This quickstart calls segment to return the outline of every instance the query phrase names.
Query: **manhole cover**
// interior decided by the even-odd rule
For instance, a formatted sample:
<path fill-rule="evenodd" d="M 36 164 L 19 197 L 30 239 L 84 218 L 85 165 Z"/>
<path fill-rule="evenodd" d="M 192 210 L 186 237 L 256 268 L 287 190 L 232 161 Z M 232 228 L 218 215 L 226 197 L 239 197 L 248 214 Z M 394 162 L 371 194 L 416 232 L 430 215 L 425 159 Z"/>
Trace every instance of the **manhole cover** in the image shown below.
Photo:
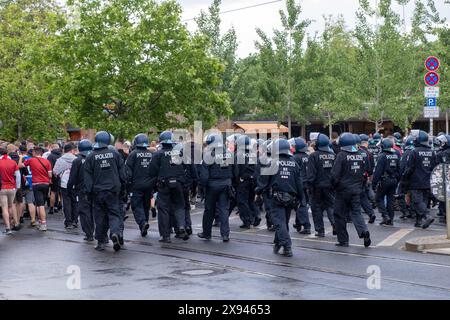
<path fill-rule="evenodd" d="M 215 272 L 214 270 L 206 269 L 203 269 L 199 270 L 191 270 L 183 271 L 180 273 L 187 275 L 206 275 L 211 274 Z"/>

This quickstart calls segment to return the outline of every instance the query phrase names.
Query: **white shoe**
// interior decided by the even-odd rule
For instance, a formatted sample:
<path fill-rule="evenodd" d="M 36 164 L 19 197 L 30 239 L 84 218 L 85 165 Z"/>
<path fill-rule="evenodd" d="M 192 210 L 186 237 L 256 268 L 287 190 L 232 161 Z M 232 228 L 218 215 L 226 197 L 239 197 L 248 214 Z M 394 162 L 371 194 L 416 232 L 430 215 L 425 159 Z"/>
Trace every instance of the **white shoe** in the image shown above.
<path fill-rule="evenodd" d="M 195 210 L 196 206 L 195 205 L 191 205 L 191 210 Z"/>
<path fill-rule="evenodd" d="M 41 224 L 39 230 L 42 231 L 47 231 L 47 225 L 46 224 L 42 224 L 42 226 Z"/>

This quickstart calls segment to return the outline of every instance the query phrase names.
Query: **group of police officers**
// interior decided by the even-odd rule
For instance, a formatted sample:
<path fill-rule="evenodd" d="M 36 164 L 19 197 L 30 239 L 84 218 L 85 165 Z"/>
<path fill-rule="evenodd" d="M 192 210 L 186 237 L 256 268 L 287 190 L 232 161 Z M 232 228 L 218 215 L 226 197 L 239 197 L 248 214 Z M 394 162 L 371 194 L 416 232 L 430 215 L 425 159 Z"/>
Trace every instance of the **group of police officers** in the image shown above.
<path fill-rule="evenodd" d="M 300 234 L 311 234 L 309 207 L 311 210 L 316 237 L 325 237 L 324 212 L 326 213 L 339 246 L 346 247 L 350 244 L 346 225 L 352 222 L 365 247 L 371 246 L 371 239 L 362 211 L 368 215 L 368 224 L 376 221 L 374 210 L 375 205 L 382 217 L 381 225 L 393 225 L 395 203 L 403 213 L 401 219 L 416 218 L 415 227 L 427 228 L 434 220 L 429 211 L 431 170 L 439 163 L 446 162 L 450 151 L 450 136 L 441 133 L 433 142 L 440 146 L 438 151 L 431 148 L 428 133 L 417 131 L 405 138 L 396 132 L 392 137 L 383 138 L 377 133 L 371 138 L 364 134 L 342 133 L 334 146 L 326 134 L 312 133 L 309 146 L 302 137 L 289 139 L 277 138 L 265 140 L 251 138 L 243 134 L 234 134 L 224 139 L 221 133 L 207 134 L 201 147 L 192 142 L 175 142 L 171 130 L 161 133 L 157 151 L 150 153 L 148 136 L 139 133 L 133 140 L 133 148 L 126 160 L 112 147 L 112 135 L 104 131 L 96 133 L 94 144 L 85 139 L 78 144 L 79 154 L 72 166 L 68 187 L 77 200 L 81 226 L 87 241 L 97 240 L 96 250 L 104 250 L 110 239 L 116 252 L 124 245 L 123 236 L 126 201 L 129 196 L 135 220 L 143 237 L 148 234 L 151 198 L 156 196 L 156 201 L 160 242 L 171 243 L 171 232 L 179 239 L 188 240 L 192 232 L 190 212 L 192 199 L 200 190 L 204 200 L 202 230 L 197 237 L 207 240 L 212 239 L 212 226 L 218 225 L 223 242 L 230 240 L 229 216 L 236 206 L 244 230 L 261 224 L 261 212 L 264 211 L 268 230 L 275 232 L 274 251 L 288 257 L 293 255 L 289 227 L 291 212 L 296 211 L 294 227 Z M 200 161 L 194 157 L 199 146 L 201 157 Z M 445 207 L 440 204 L 440 215 Z"/>

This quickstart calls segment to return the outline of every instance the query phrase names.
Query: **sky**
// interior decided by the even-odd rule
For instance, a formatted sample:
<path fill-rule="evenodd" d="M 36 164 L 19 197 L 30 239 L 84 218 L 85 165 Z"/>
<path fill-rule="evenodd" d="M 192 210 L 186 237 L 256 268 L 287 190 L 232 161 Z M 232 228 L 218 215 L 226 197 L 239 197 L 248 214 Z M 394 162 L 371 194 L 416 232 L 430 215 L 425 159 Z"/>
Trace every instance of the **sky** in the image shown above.
<path fill-rule="evenodd" d="M 285 8 L 285 0 L 282 1 L 248 9 L 222 14 L 221 17 L 222 21 L 221 32 L 226 32 L 229 28 L 234 27 L 237 33 L 238 41 L 239 45 L 237 54 L 241 58 L 248 56 L 250 53 L 255 52 L 254 42 L 258 39 L 255 29 L 258 27 L 269 34 L 272 34 L 272 30 L 281 27 L 279 15 L 279 10 Z M 334 16 L 342 15 L 349 29 L 354 29 L 356 18 L 355 14 L 358 8 L 358 0 L 299 0 L 302 7 L 302 12 L 301 17 L 313 20 L 307 31 L 308 34 L 314 35 L 315 32 L 321 32 L 324 27 L 324 21 L 323 16 L 333 15 Z M 183 19 L 191 31 L 196 30 L 196 22 L 190 19 L 198 16 L 201 10 L 207 10 L 213 0 L 177 0 L 183 8 Z M 222 0 L 221 12 L 245 7 L 268 2 L 272 0 Z M 447 18 L 450 22 L 450 4 L 444 4 L 444 0 L 435 0 L 436 7 L 439 11 L 441 16 Z M 412 0 L 409 5 L 405 6 L 405 11 L 406 28 L 410 29 L 410 20 L 412 16 L 414 7 Z M 403 8 L 394 2 L 393 9 L 403 17 Z M 374 5 L 376 0 L 370 0 Z"/>

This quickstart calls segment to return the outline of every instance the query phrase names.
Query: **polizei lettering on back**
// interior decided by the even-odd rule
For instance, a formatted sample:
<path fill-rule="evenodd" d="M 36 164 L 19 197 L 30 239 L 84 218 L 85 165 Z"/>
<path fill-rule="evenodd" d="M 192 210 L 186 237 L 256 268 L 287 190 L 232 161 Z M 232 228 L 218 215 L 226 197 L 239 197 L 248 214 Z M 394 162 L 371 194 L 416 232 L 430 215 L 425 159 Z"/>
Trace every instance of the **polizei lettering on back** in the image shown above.
<path fill-rule="evenodd" d="M 347 155 L 347 161 L 363 161 L 363 156 L 360 154 L 354 154 L 350 155 Z"/>
<path fill-rule="evenodd" d="M 294 167 L 296 166 L 296 162 L 294 161 L 289 161 L 279 160 L 278 162 L 277 160 L 277 165 L 281 166 L 282 167 Z"/>
<path fill-rule="evenodd" d="M 138 158 L 142 158 L 144 157 L 148 158 L 152 157 L 152 153 L 148 152 L 140 152 L 136 154 L 137 159 Z"/>
<path fill-rule="evenodd" d="M 95 160 L 99 160 L 110 159 L 114 158 L 114 154 L 112 153 L 105 153 L 103 154 L 99 154 L 95 155 Z"/>

